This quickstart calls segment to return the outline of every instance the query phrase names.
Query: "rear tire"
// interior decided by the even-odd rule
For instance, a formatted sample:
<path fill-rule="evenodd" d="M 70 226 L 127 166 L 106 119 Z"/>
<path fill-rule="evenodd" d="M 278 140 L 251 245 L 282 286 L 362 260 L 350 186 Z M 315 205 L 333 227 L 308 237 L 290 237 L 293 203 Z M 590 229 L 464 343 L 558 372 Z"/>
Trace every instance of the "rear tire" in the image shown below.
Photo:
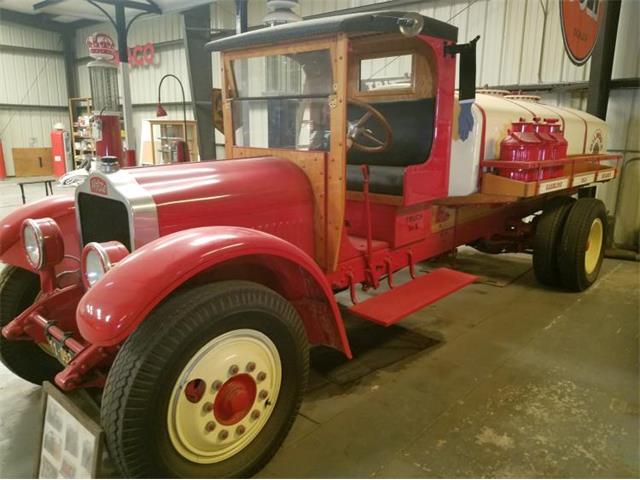
<path fill-rule="evenodd" d="M 604 256 L 607 222 L 605 206 L 601 201 L 593 198 L 582 198 L 577 201 L 568 215 L 560 244 L 558 262 L 562 286 L 572 291 L 580 292 L 586 289 L 594 283 L 598 276 Z"/>
<path fill-rule="evenodd" d="M 0 361 L 12 372 L 25 380 L 40 386 L 44 381 L 51 381 L 63 367 L 56 359 L 49 355 L 34 342 L 25 340 L 7 340 L 0 334 Z M 0 273 L 0 328 L 5 326 L 21 313 L 33 304 L 40 290 L 40 281 L 39 276 L 31 272 L 15 266 L 6 265 Z"/>
<path fill-rule="evenodd" d="M 569 213 L 575 202 L 571 197 L 562 196 L 553 198 L 545 206 L 542 214 L 538 220 L 536 227 L 533 244 L 533 267 L 536 278 L 540 284 L 553 287 L 560 285 L 560 278 L 558 262 L 558 251 L 565 222 Z"/>
<path fill-rule="evenodd" d="M 291 428 L 300 405 L 308 374 L 308 346 L 304 326 L 294 308 L 276 292 L 257 284 L 241 281 L 226 281 L 179 292 L 160 305 L 128 338 L 119 352 L 108 376 L 102 402 L 101 416 L 109 449 L 116 464 L 126 477 L 173 477 L 196 478 L 248 477 L 260 470 L 275 453 Z"/>

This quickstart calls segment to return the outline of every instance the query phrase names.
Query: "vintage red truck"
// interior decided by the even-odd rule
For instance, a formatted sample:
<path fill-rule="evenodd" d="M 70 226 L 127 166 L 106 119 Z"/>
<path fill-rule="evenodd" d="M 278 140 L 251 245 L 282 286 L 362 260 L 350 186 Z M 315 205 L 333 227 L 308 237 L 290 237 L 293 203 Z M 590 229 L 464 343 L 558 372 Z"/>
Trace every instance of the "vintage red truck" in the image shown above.
<path fill-rule="evenodd" d="M 597 280 L 607 231 L 604 204 L 579 190 L 616 177 L 619 156 L 606 154 L 606 124 L 581 111 L 544 105 L 533 98 L 488 91 L 469 94 L 468 83 L 475 84 L 474 43 L 457 44 L 457 27 L 413 13 L 381 12 L 319 19 L 254 31 L 209 43 L 210 50 L 221 52 L 226 160 L 121 169 L 107 158 L 72 195 L 53 196 L 17 209 L 0 223 L 0 259 L 5 265 L 0 282 L 2 334 L 0 355 L 6 367 L 35 384 L 52 379 L 62 391 L 92 386 L 102 389 L 102 424 L 113 460 L 125 476 L 223 477 L 252 475 L 270 459 L 288 433 L 301 402 L 309 368 L 308 348 L 321 344 L 352 357 L 342 311 L 387 326 L 475 280 L 472 275 L 445 268 L 417 276 L 414 265 L 470 244 L 489 253 L 531 251 L 536 277 L 544 284 L 580 292 Z M 393 288 L 364 302 L 358 299 L 359 289 L 377 289 L 383 281 Z M 394 274 L 405 267 L 412 273 L 410 283 L 394 284 Z M 339 307 L 334 294 L 350 290 L 351 303 Z M 456 57 L 460 55 L 460 94 L 456 93 Z"/>

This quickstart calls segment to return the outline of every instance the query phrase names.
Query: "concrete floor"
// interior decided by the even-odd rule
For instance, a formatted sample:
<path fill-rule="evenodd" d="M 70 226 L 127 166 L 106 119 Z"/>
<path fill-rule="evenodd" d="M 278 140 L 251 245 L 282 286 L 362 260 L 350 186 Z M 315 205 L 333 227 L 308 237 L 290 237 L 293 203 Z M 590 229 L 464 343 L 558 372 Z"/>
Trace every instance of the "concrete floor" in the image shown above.
<path fill-rule="evenodd" d="M 400 325 L 386 329 L 350 318 L 346 320 L 357 359 L 348 363 L 330 351 L 314 350 L 311 383 L 299 416 L 282 449 L 258 476 L 272 477 L 640 477 L 639 370 L 639 264 L 606 259 L 598 282 L 584 294 L 574 294 L 547 290 L 536 284 L 530 269 L 530 258 L 523 255 L 487 256 L 465 249 L 460 255 L 460 267 L 470 271 L 491 272 L 489 280 L 471 286 L 407 318 Z M 5 477 L 29 477 L 32 470 L 39 410 L 39 388 L 23 382 L 0 366 L 0 476 Z M 18 186 L 0 181 L 0 217 L 19 205 Z M 39 197 L 39 187 L 29 188 L 28 199 Z"/>

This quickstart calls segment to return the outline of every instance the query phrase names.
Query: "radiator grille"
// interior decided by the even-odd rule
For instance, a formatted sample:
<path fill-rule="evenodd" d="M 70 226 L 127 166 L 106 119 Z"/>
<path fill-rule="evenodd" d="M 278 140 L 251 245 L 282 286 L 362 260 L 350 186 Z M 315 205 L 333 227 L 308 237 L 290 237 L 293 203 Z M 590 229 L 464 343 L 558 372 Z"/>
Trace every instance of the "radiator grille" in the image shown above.
<path fill-rule="evenodd" d="M 129 219 L 126 206 L 120 201 L 93 195 L 82 192 L 78 194 L 78 206 L 83 243 L 83 246 L 91 242 L 96 242 L 119 241 L 131 251 L 131 246 L 129 226 Z"/>

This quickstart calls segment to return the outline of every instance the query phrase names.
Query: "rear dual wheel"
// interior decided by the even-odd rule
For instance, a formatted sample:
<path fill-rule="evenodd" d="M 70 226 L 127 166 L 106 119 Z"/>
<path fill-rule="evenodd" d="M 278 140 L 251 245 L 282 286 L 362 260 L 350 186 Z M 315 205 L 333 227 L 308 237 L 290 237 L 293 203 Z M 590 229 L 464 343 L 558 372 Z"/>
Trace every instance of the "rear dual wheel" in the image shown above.
<path fill-rule="evenodd" d="M 607 225 L 606 212 L 604 205 L 601 201 L 593 198 L 583 198 L 576 201 L 568 215 L 558 251 L 558 261 L 561 285 L 572 291 L 583 291 L 593 284 L 597 278 L 603 261 Z"/>
<path fill-rule="evenodd" d="M 308 347 L 304 327 L 295 309 L 280 295 L 262 286 L 247 282 L 230 281 L 207 285 L 176 294 L 156 309 L 125 342 L 110 371 L 104 391 L 102 406 L 102 422 L 113 459 L 126 477 L 247 477 L 258 471 L 275 453 L 286 436 L 299 408 L 308 373 Z"/>
<path fill-rule="evenodd" d="M 567 197 L 556 197 L 549 202 L 539 220 L 536 229 L 534 240 L 533 266 L 536 277 L 540 283 L 550 286 L 561 286 L 572 291 L 583 291 L 596 281 L 603 261 L 606 232 L 606 211 L 602 201 L 592 198 L 582 198 L 577 200 Z"/>
<path fill-rule="evenodd" d="M 563 234 L 565 224 L 570 211 L 575 202 L 574 198 L 563 196 L 553 198 L 546 204 L 542 214 L 539 218 L 536 227 L 533 245 L 533 267 L 536 278 L 541 284 L 549 286 L 559 286 L 560 282 L 559 261 L 558 255 L 560 242 Z"/>

